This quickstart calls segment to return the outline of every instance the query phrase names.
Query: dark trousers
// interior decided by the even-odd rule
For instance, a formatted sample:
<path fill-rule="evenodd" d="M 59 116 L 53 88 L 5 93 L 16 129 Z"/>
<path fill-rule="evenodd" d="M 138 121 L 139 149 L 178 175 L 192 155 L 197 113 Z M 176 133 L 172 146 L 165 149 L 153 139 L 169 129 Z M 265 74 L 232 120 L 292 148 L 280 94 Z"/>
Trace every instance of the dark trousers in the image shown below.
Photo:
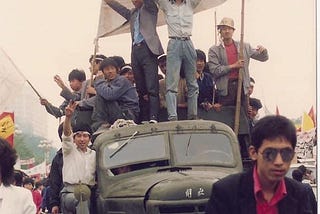
<path fill-rule="evenodd" d="M 136 122 L 137 116 L 137 114 L 131 110 L 126 108 L 121 108 L 121 107 L 117 101 L 109 101 L 105 100 L 102 96 L 98 95 L 96 95 L 95 105 L 92 117 L 93 122 L 92 127 L 93 132 L 95 131 L 103 124 L 109 123 L 111 125 L 118 119 L 132 120 Z"/>
<path fill-rule="evenodd" d="M 218 98 L 218 102 L 224 106 L 236 106 L 237 95 L 238 85 L 238 79 L 229 79 L 228 84 L 228 95 L 226 96 L 219 96 Z M 245 98 L 245 94 L 244 96 L 243 87 L 241 90 L 241 102 L 243 105 Z"/>
<path fill-rule="evenodd" d="M 158 119 L 159 105 L 159 90 L 158 69 L 157 56 L 153 54 L 144 42 L 143 42 L 138 45 L 134 45 L 132 48 L 131 58 L 131 62 L 133 70 L 136 86 L 137 91 L 139 95 L 140 117 L 140 121 L 152 119 Z M 146 94 L 147 99 L 143 98 Z"/>

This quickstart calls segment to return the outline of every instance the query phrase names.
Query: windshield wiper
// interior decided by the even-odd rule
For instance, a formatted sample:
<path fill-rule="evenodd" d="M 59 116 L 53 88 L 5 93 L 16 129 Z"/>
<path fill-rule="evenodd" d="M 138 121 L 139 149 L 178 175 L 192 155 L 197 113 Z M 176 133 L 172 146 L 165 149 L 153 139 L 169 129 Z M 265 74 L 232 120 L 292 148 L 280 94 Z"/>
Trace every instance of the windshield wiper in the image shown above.
<path fill-rule="evenodd" d="M 159 172 L 167 171 L 174 172 L 178 171 L 179 173 L 179 171 L 190 170 L 193 168 L 191 167 L 182 167 L 175 166 L 171 167 L 167 167 L 156 170 Z"/>
<path fill-rule="evenodd" d="M 188 140 L 187 149 L 186 147 L 186 152 L 185 156 L 188 156 L 189 147 L 191 142 L 191 138 L 192 134 L 191 133 Z"/>
<path fill-rule="evenodd" d="M 116 154 L 129 143 L 132 139 L 138 132 L 139 131 L 135 131 L 127 140 L 114 151 L 109 157 L 110 159 Z"/>

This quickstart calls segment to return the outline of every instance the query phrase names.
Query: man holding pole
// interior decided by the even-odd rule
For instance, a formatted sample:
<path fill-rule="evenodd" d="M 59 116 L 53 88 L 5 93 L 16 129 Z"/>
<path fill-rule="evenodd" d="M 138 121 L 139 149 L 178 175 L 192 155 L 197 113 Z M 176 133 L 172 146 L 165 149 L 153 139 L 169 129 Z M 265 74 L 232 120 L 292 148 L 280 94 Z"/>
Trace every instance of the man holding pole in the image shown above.
<path fill-rule="evenodd" d="M 208 65 L 211 73 L 212 73 L 216 83 L 218 98 L 218 102 L 223 106 L 236 106 L 238 86 L 239 70 L 243 68 L 242 77 L 243 79 L 241 93 L 241 105 L 246 109 L 248 108 L 247 103 L 245 98 L 248 93 L 248 89 L 250 88 L 250 83 L 249 66 L 250 58 L 261 61 L 268 61 L 268 53 L 266 48 L 259 46 L 255 49 L 251 47 L 249 43 L 243 43 L 243 52 L 241 58 L 239 57 L 240 53 L 240 42 L 232 40 L 235 29 L 233 19 L 225 17 L 221 21 L 217 28 L 223 43 L 219 45 L 214 45 L 209 49 L 208 58 Z M 241 145 L 243 143 L 239 140 L 242 149 L 242 154 L 243 158 L 248 156 L 247 153 L 247 145 Z"/>

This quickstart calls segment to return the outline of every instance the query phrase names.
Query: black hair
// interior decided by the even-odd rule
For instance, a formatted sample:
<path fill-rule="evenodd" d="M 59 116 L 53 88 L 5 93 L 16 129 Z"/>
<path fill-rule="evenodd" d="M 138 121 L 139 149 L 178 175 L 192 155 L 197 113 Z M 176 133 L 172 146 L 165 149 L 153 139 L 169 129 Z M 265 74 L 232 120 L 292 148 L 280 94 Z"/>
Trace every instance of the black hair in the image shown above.
<path fill-rule="evenodd" d="M 33 184 L 31 185 L 34 186 L 34 180 L 30 177 L 26 177 L 25 179 L 24 177 L 23 184 L 24 185 L 29 184 Z"/>
<path fill-rule="evenodd" d="M 130 64 L 125 64 L 121 67 L 120 74 L 120 75 L 124 75 L 125 74 L 129 71 L 133 69 L 132 68 Z"/>
<path fill-rule="evenodd" d="M 89 124 L 81 123 L 76 123 L 72 124 L 72 132 L 75 133 L 79 131 L 85 131 L 90 133 L 90 135 L 92 134 L 92 130 Z"/>
<path fill-rule="evenodd" d="M 35 182 L 35 189 L 37 189 L 44 184 L 43 183 L 42 181 L 39 181 Z"/>
<path fill-rule="evenodd" d="M 300 182 L 302 182 L 303 177 L 303 173 L 298 169 L 296 169 L 292 171 L 292 178 Z"/>
<path fill-rule="evenodd" d="M 117 69 L 118 69 L 118 65 L 114 59 L 110 57 L 108 57 L 104 59 L 101 63 L 99 67 L 99 70 L 103 71 L 104 68 L 108 66 L 112 66 L 116 68 Z"/>
<path fill-rule="evenodd" d="M 200 60 L 204 60 L 205 64 L 206 62 L 206 55 L 202 50 L 198 49 L 196 49 L 197 59 Z"/>
<path fill-rule="evenodd" d="M 69 74 L 68 79 L 68 81 L 71 81 L 76 79 L 77 80 L 81 82 L 85 81 L 86 79 L 86 75 L 84 71 L 82 70 L 77 69 L 73 69 Z"/>
<path fill-rule="evenodd" d="M 4 186 L 8 186 L 12 183 L 13 179 L 14 171 L 14 166 L 16 162 L 17 157 L 16 150 L 11 147 L 9 143 L 5 139 L 1 138 L 0 139 L 0 170 L 1 182 L 2 182 Z"/>
<path fill-rule="evenodd" d="M 307 169 L 304 165 L 300 165 L 298 168 L 298 170 L 302 172 L 303 175 L 305 175 L 307 171 Z"/>
<path fill-rule="evenodd" d="M 111 56 L 110 58 L 114 60 L 116 63 L 117 65 L 117 67 L 120 71 L 120 68 L 124 66 L 125 64 L 124 58 L 120 56 Z"/>
<path fill-rule="evenodd" d="M 99 54 L 95 55 L 95 62 L 97 64 L 102 61 L 106 58 L 106 56 L 102 54 Z M 92 60 L 94 56 L 94 55 L 90 55 L 92 56 L 89 58 L 89 62 L 90 64 Z"/>
<path fill-rule="evenodd" d="M 22 175 L 21 171 L 17 170 L 14 170 L 14 174 L 13 176 L 15 184 L 15 186 L 22 186 L 23 178 L 23 173 Z"/>
<path fill-rule="evenodd" d="M 250 96 L 249 101 L 250 106 L 251 106 L 256 109 L 258 110 L 262 108 L 262 105 L 260 100 L 255 98 L 251 98 Z"/>
<path fill-rule="evenodd" d="M 297 141 L 296 130 L 296 129 L 294 125 L 290 120 L 283 116 L 279 115 L 269 115 L 271 116 L 266 116 L 260 119 L 255 125 L 252 130 L 251 137 L 251 142 L 252 144 L 255 148 L 257 150 L 261 147 L 263 140 L 273 140 L 277 138 L 283 138 L 290 142 L 294 150 Z"/>

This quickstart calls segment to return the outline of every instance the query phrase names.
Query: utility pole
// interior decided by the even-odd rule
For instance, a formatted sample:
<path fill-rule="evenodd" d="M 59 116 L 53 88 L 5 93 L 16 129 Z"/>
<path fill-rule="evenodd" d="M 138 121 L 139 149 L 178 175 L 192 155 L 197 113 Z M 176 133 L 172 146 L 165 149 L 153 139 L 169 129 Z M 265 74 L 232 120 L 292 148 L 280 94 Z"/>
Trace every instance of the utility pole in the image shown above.
<path fill-rule="evenodd" d="M 44 150 L 44 154 L 45 168 L 45 177 L 49 176 L 48 175 L 47 167 L 49 158 L 49 152 L 51 147 L 52 149 L 52 142 L 45 139 L 46 140 L 41 140 L 39 145 L 37 146 L 40 148 Z"/>

